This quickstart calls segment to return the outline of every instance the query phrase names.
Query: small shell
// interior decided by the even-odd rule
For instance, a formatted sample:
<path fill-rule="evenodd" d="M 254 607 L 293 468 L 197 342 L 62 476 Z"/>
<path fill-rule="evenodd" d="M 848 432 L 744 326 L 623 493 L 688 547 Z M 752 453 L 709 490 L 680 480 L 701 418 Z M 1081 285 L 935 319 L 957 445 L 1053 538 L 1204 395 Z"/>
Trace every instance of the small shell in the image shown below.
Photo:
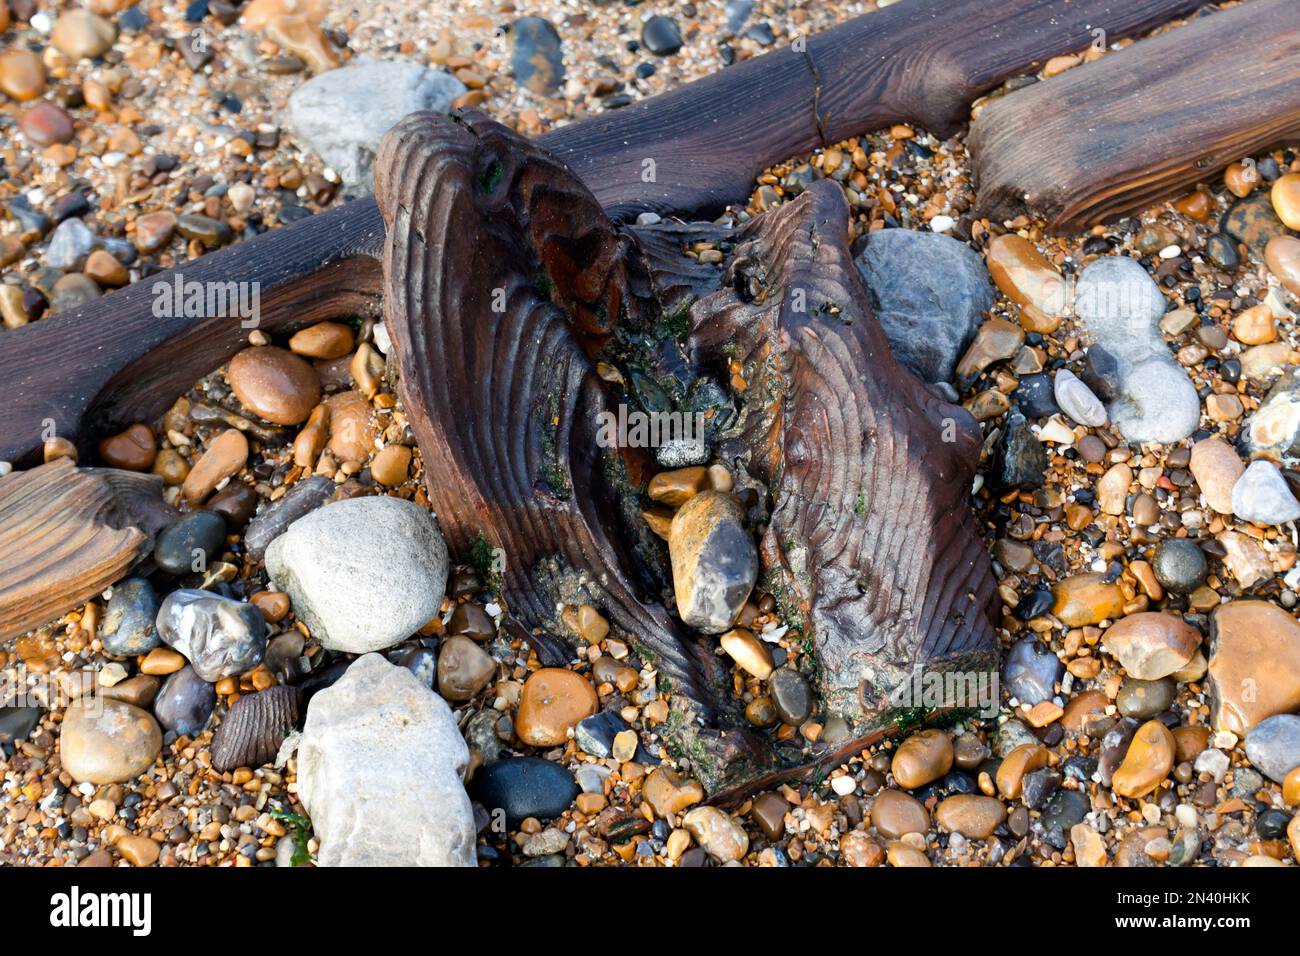
<path fill-rule="evenodd" d="M 1053 388 L 1057 403 L 1070 418 L 1080 424 L 1092 427 L 1099 427 L 1107 423 L 1107 412 L 1101 401 L 1080 379 L 1067 369 L 1060 369 L 1055 376 Z"/>
<path fill-rule="evenodd" d="M 286 735 L 299 718 L 299 690 L 295 687 L 282 685 L 241 697 L 234 703 L 215 733 L 211 749 L 213 767 L 222 772 L 240 767 L 259 767 L 274 759 Z"/>

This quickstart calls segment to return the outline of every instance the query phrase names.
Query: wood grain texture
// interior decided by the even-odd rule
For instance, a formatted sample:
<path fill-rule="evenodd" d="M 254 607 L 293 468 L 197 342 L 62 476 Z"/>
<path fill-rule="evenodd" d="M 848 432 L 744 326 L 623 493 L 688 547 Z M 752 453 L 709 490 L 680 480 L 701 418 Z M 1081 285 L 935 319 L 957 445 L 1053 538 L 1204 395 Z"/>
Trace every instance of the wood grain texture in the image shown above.
<path fill-rule="evenodd" d="M 989 559 L 976 530 L 968 498 L 979 456 L 980 430 L 968 412 L 945 401 L 897 362 L 871 306 L 848 246 L 849 208 L 837 183 L 821 180 L 792 202 L 755 219 L 740 236 L 720 290 L 691 307 L 692 359 L 725 382 L 739 364 L 743 415 L 735 437 L 721 446 L 723 460 L 739 463 L 770 492 L 774 503 L 761 544 L 767 589 L 781 600 L 787 621 L 801 622 L 816 650 L 821 696 L 827 715 L 843 717 L 853 729 L 873 729 L 897 703 L 893 693 L 918 671 L 987 672 L 996 665 L 997 645 L 993 627 L 994 585 Z"/>
<path fill-rule="evenodd" d="M 1147 30 L 1196 7 L 1199 0 L 909 0 L 808 38 L 803 52 L 783 47 L 666 94 L 553 131 L 539 140 L 581 178 L 616 220 L 647 210 L 687 217 L 709 217 L 728 203 L 745 200 L 760 169 L 824 143 L 897 122 L 915 122 L 946 136 L 963 123 L 970 100 L 1050 56 L 1086 47 L 1098 27 L 1113 39 Z M 45 419 L 89 453 L 102 433 L 159 415 L 181 391 L 233 355 L 246 341 L 246 332 L 228 319 L 160 320 L 153 315 L 151 286 L 178 271 L 193 280 L 261 282 L 263 330 L 376 311 L 377 264 L 384 229 L 373 200 L 362 200 L 204 257 L 72 311 L 5 334 L 0 369 L 8 400 L 0 408 L 0 460 L 36 464 Z M 654 181 L 643 178 L 645 159 L 655 160 Z"/>
<path fill-rule="evenodd" d="M 452 554 L 467 554 L 485 545 L 505 556 L 501 590 L 511 614 L 528 627 L 562 634 L 559 607 L 589 602 L 648 653 L 688 725 L 706 737 L 719 766 L 763 761 L 763 748 L 713 707 L 720 674 L 710 647 L 686 636 L 657 599 L 667 583 L 660 545 L 637 515 L 636 500 L 625 489 L 646 483 L 648 462 L 644 450 L 600 448 L 598 417 L 608 403 L 592 357 L 618 324 L 640 324 L 654 319 L 657 305 L 636 290 L 648 288 L 629 237 L 618 230 L 583 184 L 543 150 L 476 112 L 454 119 L 430 113 L 409 115 L 384 137 L 376 162 L 376 195 L 388 229 L 384 263 L 384 311 L 400 373 L 399 391 L 424 462 L 425 489 Z"/>
<path fill-rule="evenodd" d="M 0 641 L 24 633 L 85 602 L 124 576 L 133 564 L 150 552 L 154 533 L 171 517 L 157 506 L 161 504 L 161 480 L 154 477 L 101 470 L 78 469 L 68 458 L 0 478 Z M 142 509 L 139 505 L 152 499 L 156 502 Z"/>
<path fill-rule="evenodd" d="M 1187 24 L 987 104 L 973 123 L 969 142 L 973 158 L 978 212 L 1003 220 L 1027 211 L 1046 218 L 1053 233 L 1068 233 L 1139 210 L 1209 177 L 1232 162 L 1279 143 L 1300 138 L 1300 5 L 1292 0 L 1253 0 L 1231 9 L 1199 16 Z"/>

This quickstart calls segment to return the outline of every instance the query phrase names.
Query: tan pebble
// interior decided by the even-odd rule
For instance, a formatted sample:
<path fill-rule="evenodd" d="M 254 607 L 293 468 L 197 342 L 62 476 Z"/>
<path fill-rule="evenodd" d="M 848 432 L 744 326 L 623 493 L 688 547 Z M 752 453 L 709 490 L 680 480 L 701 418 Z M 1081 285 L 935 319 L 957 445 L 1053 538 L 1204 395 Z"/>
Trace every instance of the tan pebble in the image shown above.
<path fill-rule="evenodd" d="M 331 396 L 325 403 L 328 410 L 328 448 L 332 455 L 341 462 L 363 462 L 369 459 L 377 433 L 373 411 L 370 404 L 360 392 L 352 390 Z"/>
<path fill-rule="evenodd" d="M 1270 240 L 1265 249 L 1265 261 L 1269 270 L 1287 290 L 1300 298 L 1300 240 L 1290 236 L 1277 236 Z"/>
<path fill-rule="evenodd" d="M 68 439 L 61 437 L 53 437 L 45 441 L 43 447 L 43 460 L 47 463 L 62 458 L 69 458 L 75 463 L 78 457 L 76 446 Z"/>
<path fill-rule="evenodd" d="M 902 742 L 896 750 L 891 761 L 891 772 L 899 786 L 907 790 L 915 789 L 940 778 L 951 770 L 954 757 L 951 739 L 944 731 L 937 729 L 928 729 L 912 735 Z"/>
<path fill-rule="evenodd" d="M 159 647 L 150 651 L 141 663 L 140 668 L 141 672 L 147 675 L 162 676 L 168 675 L 180 670 L 186 665 L 186 660 L 181 654 L 169 648 Z"/>
<path fill-rule="evenodd" d="M 1207 666 L 1214 730 L 1229 732 L 1241 737 L 1266 717 L 1300 711 L 1300 622 L 1275 604 L 1261 600 L 1237 600 L 1218 606 L 1211 619 L 1212 633 L 1217 637 Z M 1260 661 L 1267 661 L 1269 666 L 1261 667 Z"/>
<path fill-rule="evenodd" d="M 1106 630 L 1102 639 L 1106 650 L 1118 659 L 1130 676 L 1142 680 L 1157 680 L 1168 676 L 1189 663 L 1200 644 L 1201 636 L 1198 630 L 1175 615 L 1158 612 L 1143 612 L 1126 616 Z"/>
<path fill-rule="evenodd" d="M 1103 867 L 1107 865 L 1108 859 L 1102 837 L 1094 828 L 1084 823 L 1073 825 L 1070 831 L 1070 838 L 1075 854 L 1076 865 L 1083 867 Z"/>
<path fill-rule="evenodd" d="M 774 668 L 772 655 L 764 643 L 749 630 L 737 628 L 724 633 L 720 639 L 721 647 L 741 669 L 760 680 L 767 680 Z"/>
<path fill-rule="evenodd" d="M 101 460 L 110 467 L 134 471 L 148 471 L 152 466 L 156 458 L 156 440 L 152 429 L 146 424 L 138 423 L 130 426 L 122 432 L 104 439 L 99 443 L 98 450 Z"/>
<path fill-rule="evenodd" d="M 885 860 L 885 853 L 882 847 L 868 836 L 860 831 L 852 831 L 841 836 L 839 845 L 841 854 L 850 866 L 861 868 L 868 867 L 879 867 Z"/>
<path fill-rule="evenodd" d="M 1275 180 L 1271 189 L 1271 200 L 1274 210 L 1289 230 L 1300 230 L 1300 173 L 1289 173 Z"/>
<path fill-rule="evenodd" d="M 887 853 L 887 858 L 890 865 L 894 867 L 928 867 L 932 865 L 924 853 L 901 842 L 890 843 Z"/>
<path fill-rule="evenodd" d="M 126 285 L 131 280 L 127 268 L 108 252 L 104 250 L 94 250 L 88 255 L 83 272 L 101 286 L 114 288 Z"/>
<path fill-rule="evenodd" d="M 381 484 L 390 487 L 398 486 L 407 479 L 412 456 L 412 450 L 405 445 L 391 444 L 384 447 L 371 462 L 371 473 L 375 480 Z"/>
<path fill-rule="evenodd" d="M 311 365 L 291 352 L 274 346 L 247 348 L 236 354 L 228 366 L 227 380 L 242 405 L 252 413 L 276 424 L 295 425 L 305 421 L 320 399 L 321 388 L 318 375 Z"/>
<path fill-rule="evenodd" d="M 947 798 L 940 802 L 935 812 L 936 823 L 947 832 L 957 832 L 970 839 L 984 840 L 989 838 L 995 829 L 1005 821 L 1007 813 L 1001 802 L 992 797 L 970 794 L 959 794 Z"/>
<path fill-rule="evenodd" d="M 160 857 L 160 847 L 155 841 L 143 836 L 133 835 L 122 837 L 116 844 L 116 848 L 123 858 L 136 867 L 143 867 L 152 866 Z"/>
<path fill-rule="evenodd" d="M 325 321 L 298 331 L 290 338 L 288 344 L 291 351 L 306 358 L 331 360 L 343 357 L 353 351 L 354 337 L 351 327 L 342 323 Z"/>
<path fill-rule="evenodd" d="M 1233 321 L 1233 336 L 1247 345 L 1258 345 L 1274 341 L 1277 337 L 1275 322 L 1270 308 L 1266 305 L 1260 304 L 1244 311 Z"/>
<path fill-rule="evenodd" d="M 517 736 L 525 743 L 540 747 L 552 747 L 564 744 L 572 727 L 581 720 L 595 713 L 598 708 L 597 696 L 589 681 L 577 674 L 562 668 L 544 668 L 533 673 L 524 684 L 515 719 Z"/>
<path fill-rule="evenodd" d="M 667 819 L 704 800 L 703 786 L 697 781 L 684 778 L 680 773 L 665 767 L 658 767 L 647 777 L 642 790 L 642 797 L 659 819 Z"/>
<path fill-rule="evenodd" d="M 1259 183 L 1260 177 L 1254 164 L 1246 164 L 1238 162 L 1229 165 L 1224 171 L 1224 183 L 1231 193 L 1239 198 L 1244 198 L 1250 195 Z"/>
<path fill-rule="evenodd" d="M 584 604 L 579 606 L 566 606 L 562 614 L 562 620 L 570 630 L 589 644 L 597 644 L 607 636 L 609 631 L 608 621 L 591 605 Z"/>
<path fill-rule="evenodd" d="M 182 496 L 192 504 L 200 504 L 214 491 L 220 482 L 237 474 L 247 461 L 249 447 L 246 437 L 237 429 L 231 427 L 215 438 L 191 469 L 182 486 Z"/>
<path fill-rule="evenodd" d="M 882 836 L 891 839 L 896 839 L 908 833 L 925 833 L 929 828 L 929 817 L 923 805 L 909 795 L 898 790 L 881 790 L 877 795 L 870 812 L 870 822 Z"/>
<path fill-rule="evenodd" d="M 700 492 L 709 487 L 709 472 L 703 465 L 658 473 L 650 481 L 647 488 L 647 495 L 653 500 L 675 508 L 680 506 Z"/>
<path fill-rule="evenodd" d="M 1021 796 L 1025 774 L 1043 767 L 1047 764 L 1048 754 L 1047 749 L 1035 743 L 1024 743 L 1013 750 L 1001 761 L 996 774 L 997 791 L 1006 799 L 1016 799 Z"/>
<path fill-rule="evenodd" d="M 1104 620 L 1122 616 L 1125 601 L 1122 592 L 1116 583 L 1104 583 L 1102 574 L 1086 573 L 1065 578 L 1053 585 L 1052 592 L 1056 600 L 1052 613 L 1068 627 L 1078 627 L 1099 623 Z"/>
<path fill-rule="evenodd" d="M 1176 748 L 1173 735 L 1159 720 L 1150 720 L 1138 729 L 1119 768 L 1115 772 L 1112 779 L 1112 789 L 1116 794 L 1133 799 L 1144 797 L 1156 790 L 1173 768 Z"/>
<path fill-rule="evenodd" d="M 988 245 L 987 263 L 991 277 L 999 289 L 1021 307 L 1021 324 L 1030 331 L 1045 334 L 1055 331 L 1069 307 L 1067 283 L 1030 241 L 1013 233 L 994 238 Z"/>

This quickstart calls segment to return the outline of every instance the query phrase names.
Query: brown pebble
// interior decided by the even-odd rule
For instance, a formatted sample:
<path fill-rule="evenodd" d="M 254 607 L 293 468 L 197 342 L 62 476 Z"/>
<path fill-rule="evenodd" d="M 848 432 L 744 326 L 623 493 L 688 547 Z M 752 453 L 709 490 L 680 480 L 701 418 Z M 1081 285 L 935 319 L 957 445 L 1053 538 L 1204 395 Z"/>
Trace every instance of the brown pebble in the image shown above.
<path fill-rule="evenodd" d="M 83 270 L 85 274 L 102 286 L 112 288 L 116 288 L 128 284 L 130 277 L 127 268 L 112 255 L 104 250 L 94 250 L 89 255 Z"/>
<path fill-rule="evenodd" d="M 589 681 L 577 674 L 562 668 L 542 668 L 532 674 L 524 684 L 515 718 L 516 732 L 522 742 L 539 747 L 552 747 L 564 744 L 572 727 L 581 720 L 596 713 L 599 705 L 597 696 Z"/>
<path fill-rule="evenodd" d="M 139 867 L 148 867 L 156 863 L 160 855 L 160 846 L 154 840 L 138 835 L 127 835 L 117 841 L 116 848 L 122 857 L 134 866 Z"/>
<path fill-rule="evenodd" d="M 291 337 L 288 344 L 291 351 L 307 358 L 328 360 L 337 359 L 349 354 L 354 347 L 354 335 L 350 326 L 341 323 L 325 321 L 300 330 Z"/>
<path fill-rule="evenodd" d="M 238 473 L 247 461 L 249 450 L 247 439 L 238 429 L 229 428 L 210 442 L 207 449 L 194 465 L 185 479 L 182 488 L 182 495 L 190 504 L 199 505 L 212 493 L 220 482 Z"/>
<path fill-rule="evenodd" d="M 148 653 L 140 665 L 141 672 L 148 675 L 159 676 L 166 676 L 182 669 L 187 664 L 186 659 L 179 653 L 166 647 L 156 647 Z"/>
<path fill-rule="evenodd" d="M 902 742 L 896 750 L 891 761 L 891 771 L 898 785 L 907 790 L 915 789 L 942 777 L 951 769 L 954 757 L 951 740 L 944 731 L 937 729 L 928 729 L 912 735 Z"/>
<path fill-rule="evenodd" d="M 929 817 L 924 807 L 915 799 L 909 795 L 897 790 L 883 790 L 876 797 L 871 809 L 870 818 L 871 824 L 884 836 L 891 839 L 896 839 L 908 833 L 925 833 L 929 827 Z"/>
<path fill-rule="evenodd" d="M 277 623 L 287 615 L 290 609 L 291 603 L 289 596 L 283 592 L 261 591 L 252 595 L 249 599 L 250 603 L 256 606 L 266 620 L 271 623 Z"/>
<path fill-rule="evenodd" d="M 320 399 L 320 381 L 315 369 L 301 358 L 286 350 L 273 346 L 245 348 L 230 361 L 227 379 L 237 398 L 246 409 L 266 420 L 280 425 L 296 425 L 306 420 Z"/>
<path fill-rule="evenodd" d="M 0 91 L 16 101 L 27 101 L 35 99 L 45 91 L 46 73 L 41 57 L 29 50 L 16 48 L 0 52 Z"/>
<path fill-rule="evenodd" d="M 391 444 L 386 446 L 376 454 L 370 465 L 372 477 L 382 485 L 393 487 L 401 484 L 407 479 L 413 451 L 408 447 L 398 444 Z"/>
<path fill-rule="evenodd" d="M 72 119 L 66 111 L 50 102 L 41 102 L 25 112 L 20 121 L 20 129 L 31 142 L 39 146 L 67 143 L 73 139 L 74 131 Z"/>
<path fill-rule="evenodd" d="M 104 439 L 99 444 L 98 449 L 101 460 L 110 467 L 134 471 L 148 471 L 152 466 L 156 457 L 156 440 L 152 429 L 146 424 L 136 423 L 119 433 Z"/>

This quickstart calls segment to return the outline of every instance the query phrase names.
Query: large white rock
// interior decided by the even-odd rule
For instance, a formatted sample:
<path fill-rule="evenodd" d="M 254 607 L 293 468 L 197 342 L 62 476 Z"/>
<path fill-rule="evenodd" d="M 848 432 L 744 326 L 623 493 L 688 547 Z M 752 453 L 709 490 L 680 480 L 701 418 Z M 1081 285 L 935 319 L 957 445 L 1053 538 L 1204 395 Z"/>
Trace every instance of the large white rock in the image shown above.
<path fill-rule="evenodd" d="M 359 56 L 343 67 L 320 74 L 299 87 L 289 98 L 287 120 L 290 130 L 338 173 L 346 186 L 368 192 L 373 190 L 372 171 L 377 146 L 384 133 L 407 114 L 423 110 L 447 112 L 453 102 L 467 90 L 457 77 L 406 59 L 384 60 Z"/>
<path fill-rule="evenodd" d="M 476 866 L 473 811 L 462 781 L 470 755 L 449 706 L 405 668 L 395 666 L 376 653 L 358 658 L 334 685 L 316 694 L 311 700 L 298 751 L 298 791 L 321 844 L 317 862 L 323 866 Z"/>
<path fill-rule="evenodd" d="M 272 581 L 290 596 L 294 611 L 326 648 L 351 653 L 362 653 L 387 648 L 407 638 L 435 616 L 444 598 L 448 566 L 447 547 L 430 514 L 410 501 L 382 496 L 350 499 L 328 504 L 295 521 L 266 548 L 265 564 Z"/>

